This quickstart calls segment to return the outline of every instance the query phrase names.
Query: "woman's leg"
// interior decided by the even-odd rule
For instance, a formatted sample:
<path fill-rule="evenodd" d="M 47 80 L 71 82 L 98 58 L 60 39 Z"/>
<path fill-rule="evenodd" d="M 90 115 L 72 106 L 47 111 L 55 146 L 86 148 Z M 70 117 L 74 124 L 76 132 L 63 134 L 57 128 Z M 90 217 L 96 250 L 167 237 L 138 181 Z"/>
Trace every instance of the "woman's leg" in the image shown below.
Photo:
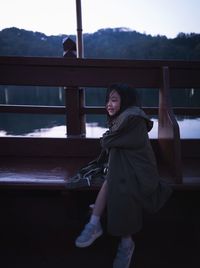
<path fill-rule="evenodd" d="M 98 237 L 102 235 L 103 231 L 100 222 L 100 218 L 105 208 L 107 200 L 107 181 L 104 181 L 104 182 L 97 196 L 93 210 L 89 223 L 85 225 L 85 226 L 79 237 L 76 239 L 75 243 L 77 247 L 86 247 L 92 244 Z"/>
<path fill-rule="evenodd" d="M 94 205 L 93 212 L 92 214 L 96 216 L 102 217 L 101 216 L 106 206 L 107 200 L 107 181 L 105 180 L 98 194 Z"/>
<path fill-rule="evenodd" d="M 93 209 L 92 214 L 89 221 L 91 224 L 98 225 L 100 224 L 100 219 L 103 213 L 106 206 L 107 200 L 107 181 L 104 181 L 104 182 L 97 196 Z"/>

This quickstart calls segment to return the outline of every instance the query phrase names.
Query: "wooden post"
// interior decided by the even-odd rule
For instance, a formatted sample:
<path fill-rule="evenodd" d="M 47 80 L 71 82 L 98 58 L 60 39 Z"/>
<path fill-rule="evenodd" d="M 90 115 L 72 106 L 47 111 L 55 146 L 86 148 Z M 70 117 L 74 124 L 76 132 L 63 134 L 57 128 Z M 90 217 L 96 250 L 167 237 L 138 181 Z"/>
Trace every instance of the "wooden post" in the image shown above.
<path fill-rule="evenodd" d="M 173 112 L 171 101 L 170 93 L 169 76 L 169 70 L 167 66 L 162 67 L 162 87 L 159 91 L 159 109 L 158 132 L 158 139 L 162 156 L 164 161 L 169 168 L 169 172 L 171 172 L 174 178 L 176 183 L 182 183 L 181 155 L 181 149 L 180 138 L 179 127 Z"/>
<path fill-rule="evenodd" d="M 80 89 L 77 87 L 65 87 L 65 93 L 66 99 L 65 97 L 66 109 L 66 117 L 67 133 L 67 137 L 75 137 L 80 136 L 84 137 L 85 135 L 85 116 L 80 113 L 81 109 L 81 106 L 85 104 L 81 97 L 82 93 L 82 89 Z M 75 42 L 71 39 L 67 38 L 63 40 L 63 47 L 64 51 L 63 56 L 66 58 L 76 58 L 76 46 Z"/>
<path fill-rule="evenodd" d="M 77 57 L 79 58 L 83 58 L 84 56 L 83 44 L 82 29 L 82 19 L 81 4 L 81 0 L 76 0 L 76 8 L 77 24 Z"/>
<path fill-rule="evenodd" d="M 84 50 L 82 30 L 82 15 L 81 4 L 81 0 L 76 0 L 76 9 L 77 27 L 77 36 L 76 40 L 77 48 L 77 58 L 83 58 L 84 56 Z M 80 88 L 79 91 L 79 105 L 80 109 L 85 107 L 85 90 L 84 88 Z M 81 123 L 81 131 L 82 135 L 85 135 L 86 131 L 85 122 L 86 124 L 86 118 L 84 114 L 80 114 L 81 120 L 80 125 Z"/>

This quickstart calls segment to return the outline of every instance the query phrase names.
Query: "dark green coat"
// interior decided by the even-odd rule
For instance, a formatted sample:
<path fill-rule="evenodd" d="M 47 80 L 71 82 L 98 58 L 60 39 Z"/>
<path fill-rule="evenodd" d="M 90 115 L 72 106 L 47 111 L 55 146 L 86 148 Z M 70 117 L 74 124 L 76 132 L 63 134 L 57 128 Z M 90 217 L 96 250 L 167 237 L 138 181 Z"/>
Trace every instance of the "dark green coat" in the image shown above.
<path fill-rule="evenodd" d="M 162 183 L 157 171 L 157 168 L 154 154 L 148 136 L 148 131 L 152 128 L 153 124 L 139 107 L 130 107 L 119 115 L 115 120 L 109 130 L 103 136 L 101 140 L 102 148 L 108 150 L 109 155 L 107 179 L 108 185 L 108 200 L 107 204 L 108 218 L 108 230 L 112 235 L 123 236 L 133 234 L 139 231 L 142 226 L 143 210 L 145 210 L 152 213 L 157 211 L 165 202 L 168 198 L 172 190 L 167 185 Z"/>

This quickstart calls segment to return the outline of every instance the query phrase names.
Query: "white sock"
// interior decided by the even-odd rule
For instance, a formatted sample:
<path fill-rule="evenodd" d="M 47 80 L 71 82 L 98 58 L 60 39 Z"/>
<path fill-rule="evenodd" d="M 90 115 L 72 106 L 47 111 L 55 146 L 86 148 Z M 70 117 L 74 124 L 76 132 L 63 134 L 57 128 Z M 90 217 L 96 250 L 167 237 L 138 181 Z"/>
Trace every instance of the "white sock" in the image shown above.
<path fill-rule="evenodd" d="M 128 237 L 122 237 L 121 242 L 122 247 L 128 247 L 132 245 L 133 243 L 132 237 L 130 236 L 126 236 Z"/>
<path fill-rule="evenodd" d="M 97 216 L 92 214 L 90 219 L 90 223 L 94 225 L 100 225 L 100 216 Z"/>

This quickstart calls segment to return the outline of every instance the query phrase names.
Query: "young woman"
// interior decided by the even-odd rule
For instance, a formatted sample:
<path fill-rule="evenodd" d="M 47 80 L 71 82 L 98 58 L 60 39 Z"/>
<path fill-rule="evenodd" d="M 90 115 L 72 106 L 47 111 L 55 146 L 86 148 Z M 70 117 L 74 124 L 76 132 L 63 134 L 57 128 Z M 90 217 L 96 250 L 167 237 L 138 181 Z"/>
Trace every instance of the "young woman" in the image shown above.
<path fill-rule="evenodd" d="M 113 265 L 114 268 L 128 268 L 130 264 L 135 245 L 132 236 L 142 228 L 143 211 L 155 212 L 161 208 L 170 195 L 171 191 L 168 185 L 162 182 L 158 174 L 155 158 L 148 135 L 148 131 L 152 130 L 153 122 L 152 123 L 141 108 L 136 90 L 127 85 L 121 84 L 117 84 L 109 87 L 107 91 L 106 104 L 106 108 L 108 116 L 109 129 L 100 140 L 102 148 L 108 153 L 108 170 L 105 181 L 102 186 L 98 194 L 89 223 L 85 227 L 80 236 L 76 239 L 75 243 L 77 247 L 86 247 L 92 244 L 103 232 L 100 221 L 100 218 L 107 205 L 107 224 L 108 232 L 112 235 L 121 237 L 121 239 Z"/>

